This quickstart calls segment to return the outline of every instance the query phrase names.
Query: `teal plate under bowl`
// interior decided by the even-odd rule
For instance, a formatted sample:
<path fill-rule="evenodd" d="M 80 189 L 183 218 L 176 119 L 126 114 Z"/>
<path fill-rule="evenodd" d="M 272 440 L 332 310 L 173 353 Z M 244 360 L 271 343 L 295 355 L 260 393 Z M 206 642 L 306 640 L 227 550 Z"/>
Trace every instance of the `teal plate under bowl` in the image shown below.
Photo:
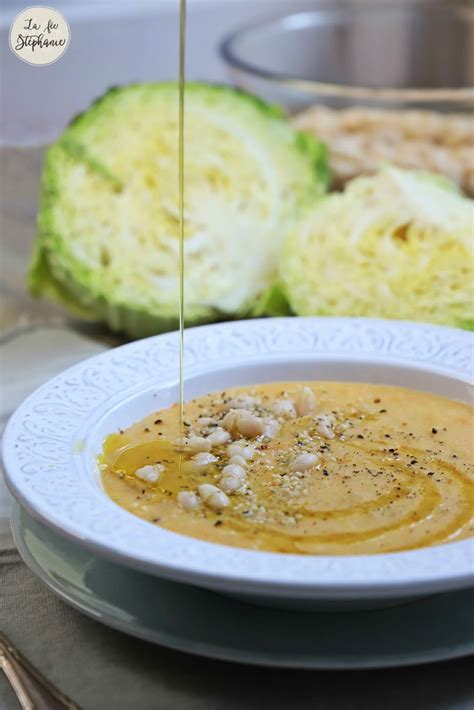
<path fill-rule="evenodd" d="M 286 611 L 251 605 L 199 588 L 162 580 L 121 566 L 91 554 L 86 550 L 60 537 L 32 518 L 15 503 L 12 512 L 12 528 L 16 544 L 23 559 L 33 572 L 62 600 L 96 620 L 133 636 L 174 649 L 202 656 L 256 665 L 316 669 L 361 669 L 403 666 L 463 657 L 474 653 L 474 589 L 436 595 L 399 606 L 372 611 L 329 613 Z"/>

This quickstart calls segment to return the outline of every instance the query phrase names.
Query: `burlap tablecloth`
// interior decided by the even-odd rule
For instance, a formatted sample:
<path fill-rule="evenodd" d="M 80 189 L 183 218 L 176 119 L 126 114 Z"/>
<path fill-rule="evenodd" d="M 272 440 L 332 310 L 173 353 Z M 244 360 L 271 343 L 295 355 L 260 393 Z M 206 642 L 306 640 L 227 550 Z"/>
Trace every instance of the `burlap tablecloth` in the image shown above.
<path fill-rule="evenodd" d="M 474 706 L 472 659 L 397 670 L 353 672 L 317 672 L 262 669 L 207 660 L 169 651 L 125 636 L 81 615 L 61 602 L 40 583 L 24 565 L 13 546 L 8 524 L 10 497 L 0 477 L 0 627 L 25 656 L 65 693 L 87 710 L 235 710 L 402 710 L 471 710 Z M 0 153 L 1 183 L 1 283 L 2 310 L 0 320 L 1 393 L 0 422 L 2 427 L 15 406 L 36 386 L 65 367 L 110 346 L 114 341 L 99 331 L 68 322 L 60 310 L 48 304 L 33 302 L 24 292 L 24 271 L 33 236 L 41 158 L 40 149 L 1 149 Z M 14 710 L 18 704 L 4 676 L 0 674 L 0 710 Z"/>

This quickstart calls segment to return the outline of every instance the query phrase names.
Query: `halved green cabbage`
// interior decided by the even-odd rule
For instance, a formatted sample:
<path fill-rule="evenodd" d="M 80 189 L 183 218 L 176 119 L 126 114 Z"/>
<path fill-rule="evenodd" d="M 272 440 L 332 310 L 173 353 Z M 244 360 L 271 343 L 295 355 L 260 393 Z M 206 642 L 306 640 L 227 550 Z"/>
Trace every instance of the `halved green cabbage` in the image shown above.
<path fill-rule="evenodd" d="M 284 292 L 293 311 L 300 315 L 366 316 L 415 320 L 472 328 L 474 324 L 474 202 L 458 193 L 455 187 L 445 179 L 430 174 L 410 171 L 387 166 L 374 176 L 357 178 L 350 182 L 343 193 L 334 193 L 321 200 L 289 233 L 282 251 L 280 277 Z"/>
<path fill-rule="evenodd" d="M 176 83 L 134 85 L 111 90 L 75 120 L 46 154 L 38 224 L 39 234 L 29 277 L 30 288 L 35 295 L 47 295 L 66 304 L 84 317 L 106 321 L 112 329 L 125 331 L 134 338 L 176 327 L 178 320 L 178 91 Z M 232 88 L 195 83 L 186 85 L 185 144 L 185 313 L 187 325 L 250 313 L 274 281 L 283 237 L 299 214 L 325 190 L 328 180 L 325 147 L 314 139 L 293 130 L 279 109 Z"/>

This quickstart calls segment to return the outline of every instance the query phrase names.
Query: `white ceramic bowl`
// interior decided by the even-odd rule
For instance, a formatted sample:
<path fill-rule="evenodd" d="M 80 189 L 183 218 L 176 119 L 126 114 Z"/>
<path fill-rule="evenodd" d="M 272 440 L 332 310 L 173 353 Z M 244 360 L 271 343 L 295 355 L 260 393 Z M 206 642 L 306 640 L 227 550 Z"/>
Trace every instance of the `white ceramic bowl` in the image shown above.
<path fill-rule="evenodd" d="M 141 520 L 115 505 L 103 491 L 96 459 L 106 435 L 177 399 L 178 338 L 175 332 L 136 342 L 94 357 L 66 371 L 37 390 L 16 411 L 5 430 L 3 452 L 8 485 L 21 505 L 56 531 L 103 556 L 156 575 L 278 605 L 378 605 L 418 595 L 465 587 L 474 583 L 472 539 L 406 552 L 360 556 L 303 556 L 236 549 L 175 534 Z M 405 386 L 471 402 L 473 365 L 473 334 L 455 329 L 400 322 L 363 319 L 286 318 L 225 323 L 186 330 L 186 398 L 235 385 L 281 380 L 322 379 L 370 382 Z"/>

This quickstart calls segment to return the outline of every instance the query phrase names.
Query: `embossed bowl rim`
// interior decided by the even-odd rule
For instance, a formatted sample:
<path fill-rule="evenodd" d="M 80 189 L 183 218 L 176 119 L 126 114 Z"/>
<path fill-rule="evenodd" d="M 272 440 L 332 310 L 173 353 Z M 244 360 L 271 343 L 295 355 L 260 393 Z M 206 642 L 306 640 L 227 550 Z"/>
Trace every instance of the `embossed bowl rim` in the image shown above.
<path fill-rule="evenodd" d="M 474 548 L 472 539 L 405 552 L 351 556 L 301 556 L 239 549 L 182 536 L 146 522 L 120 508 L 108 498 L 101 487 L 96 458 L 105 435 L 176 399 L 177 387 L 178 333 L 169 333 L 121 346 L 82 362 L 52 379 L 29 396 L 12 415 L 4 433 L 3 454 L 7 483 L 14 496 L 27 511 L 60 534 L 102 556 L 163 577 L 225 591 L 303 598 L 366 598 L 408 595 L 466 587 L 474 582 Z M 186 388 L 188 397 L 228 385 L 285 379 L 309 378 L 361 380 L 410 386 L 470 400 L 473 371 L 473 335 L 457 329 L 415 323 L 351 318 L 277 318 L 224 323 L 188 329 L 185 338 Z"/>

